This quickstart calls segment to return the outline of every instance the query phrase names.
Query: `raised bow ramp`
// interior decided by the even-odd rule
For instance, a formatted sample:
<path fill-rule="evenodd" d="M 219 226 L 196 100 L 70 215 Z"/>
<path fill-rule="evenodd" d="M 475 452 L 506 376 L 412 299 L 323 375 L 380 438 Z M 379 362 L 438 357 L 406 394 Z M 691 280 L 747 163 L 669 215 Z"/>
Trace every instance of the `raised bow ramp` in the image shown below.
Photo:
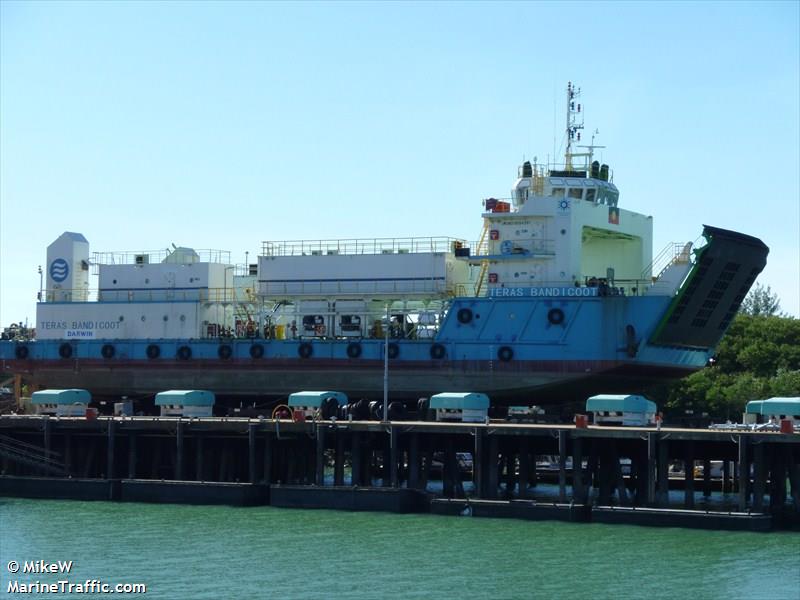
<path fill-rule="evenodd" d="M 769 249 L 760 239 L 737 232 L 705 225 L 703 235 L 708 243 L 698 251 L 697 259 L 686 280 L 669 306 L 664 317 L 649 342 L 656 345 L 707 348 L 714 348 L 728 327 L 756 278 L 765 266 Z"/>

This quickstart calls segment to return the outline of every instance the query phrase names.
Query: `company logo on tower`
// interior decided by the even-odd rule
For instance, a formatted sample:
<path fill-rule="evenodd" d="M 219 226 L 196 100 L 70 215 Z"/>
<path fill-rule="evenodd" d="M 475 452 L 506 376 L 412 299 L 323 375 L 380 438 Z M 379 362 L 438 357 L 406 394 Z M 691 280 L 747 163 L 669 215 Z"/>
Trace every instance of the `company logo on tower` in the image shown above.
<path fill-rule="evenodd" d="M 49 270 L 49 274 L 53 281 L 60 283 L 66 280 L 69 273 L 69 266 L 66 260 L 57 257 L 51 264 Z"/>

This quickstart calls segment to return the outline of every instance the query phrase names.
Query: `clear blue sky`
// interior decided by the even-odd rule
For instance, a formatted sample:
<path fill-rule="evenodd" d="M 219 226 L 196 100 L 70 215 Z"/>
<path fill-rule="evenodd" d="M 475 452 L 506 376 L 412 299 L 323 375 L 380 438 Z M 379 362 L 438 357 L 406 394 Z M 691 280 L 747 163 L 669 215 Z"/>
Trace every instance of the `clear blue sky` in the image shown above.
<path fill-rule="evenodd" d="M 446 235 L 476 240 L 481 230 L 481 198 L 507 196 L 521 159 L 553 155 L 554 101 L 558 99 L 558 146 L 561 142 L 563 88 L 570 79 L 582 87 L 588 131 L 596 127 L 621 193 L 620 206 L 654 216 L 655 253 L 669 242 L 696 240 L 704 223 L 742 231 L 762 238 L 772 249 L 760 281 L 779 293 L 783 310 L 800 315 L 800 40 L 800 2 L 662 3 L 303 3 L 1 2 L 0 12 L 0 324 L 35 318 L 35 297 L 47 245 L 66 230 L 84 233 L 94 251 L 165 249 L 171 244 L 230 250 L 236 263 L 259 252 L 263 240 Z"/>

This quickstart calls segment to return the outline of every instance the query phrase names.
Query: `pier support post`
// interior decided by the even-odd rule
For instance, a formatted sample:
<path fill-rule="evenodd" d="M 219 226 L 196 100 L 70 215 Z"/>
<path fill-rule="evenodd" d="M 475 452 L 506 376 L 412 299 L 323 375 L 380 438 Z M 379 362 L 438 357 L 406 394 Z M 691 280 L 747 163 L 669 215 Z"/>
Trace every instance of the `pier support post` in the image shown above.
<path fill-rule="evenodd" d="M 561 428 L 558 432 L 559 465 L 559 501 L 563 503 L 567 501 L 566 490 L 566 470 L 567 448 L 567 441 L 568 431 Z"/>
<path fill-rule="evenodd" d="M 787 446 L 784 450 L 785 454 L 785 464 L 787 465 L 788 473 L 791 489 L 791 497 L 793 501 L 795 511 L 800 512 L 800 465 L 799 461 L 795 460 L 793 454 L 793 449 Z"/>
<path fill-rule="evenodd" d="M 647 462 L 645 471 L 647 490 L 647 497 L 646 502 L 648 506 L 653 506 L 656 502 L 656 483 L 657 445 L 658 433 L 654 432 L 648 432 L 647 437 Z"/>
<path fill-rule="evenodd" d="M 273 438 L 271 432 L 265 430 L 264 447 L 264 454 L 263 477 L 265 485 L 270 485 L 272 481 L 273 450 Z"/>
<path fill-rule="evenodd" d="M 665 439 L 661 438 L 658 442 L 658 453 L 657 476 L 658 481 L 657 504 L 661 507 L 667 507 L 669 500 L 669 477 L 668 473 L 669 465 L 669 442 Z"/>
<path fill-rule="evenodd" d="M 128 479 L 136 479 L 137 448 L 137 435 L 131 432 L 128 436 Z"/>
<path fill-rule="evenodd" d="M 499 479 L 498 478 L 498 440 L 497 436 L 488 432 L 488 447 L 487 468 L 488 466 L 486 497 L 488 499 L 497 499 Z"/>
<path fill-rule="evenodd" d="M 763 443 L 757 443 L 753 445 L 754 473 L 753 495 L 752 506 L 753 512 L 763 512 L 763 498 L 765 489 L 766 471 L 764 461 L 764 450 Z"/>
<path fill-rule="evenodd" d="M 324 486 L 325 457 L 324 453 L 325 447 L 325 437 L 326 431 L 324 425 L 318 424 L 317 423 L 316 428 L 315 468 L 315 475 L 314 482 L 316 486 Z"/>
<path fill-rule="evenodd" d="M 453 440 L 451 434 L 446 434 L 442 476 L 443 490 L 443 495 L 447 498 L 456 498 L 455 487 L 455 478 L 457 475 L 457 468 Z"/>
<path fill-rule="evenodd" d="M 199 481 L 203 481 L 204 473 L 204 466 L 203 462 L 204 458 L 204 437 L 199 432 L 195 432 L 195 480 Z"/>
<path fill-rule="evenodd" d="M 248 423 L 248 479 L 251 484 L 257 483 L 256 444 L 256 439 L 258 423 Z"/>
<path fill-rule="evenodd" d="M 587 498 L 584 485 L 582 464 L 583 460 L 583 439 L 576 436 L 573 440 L 573 458 L 572 481 L 572 491 L 573 501 L 577 503 L 585 503 Z"/>
<path fill-rule="evenodd" d="M 115 443 L 115 427 L 116 421 L 112 418 L 108 419 L 107 436 L 107 456 L 106 479 L 114 479 Z"/>
<path fill-rule="evenodd" d="M 476 427 L 473 431 L 474 438 L 473 459 L 473 483 L 474 493 L 477 498 L 485 498 L 485 442 L 484 437 L 485 429 L 482 427 Z"/>
<path fill-rule="evenodd" d="M 415 433 L 412 433 L 408 441 L 408 488 L 415 489 L 419 488 L 419 434 Z"/>
<path fill-rule="evenodd" d="M 684 449 L 685 453 L 684 466 L 685 477 L 684 496 L 685 509 L 694 509 L 695 505 L 694 498 L 694 444 L 692 440 L 686 440 Z"/>
<path fill-rule="evenodd" d="M 71 434 L 65 432 L 64 437 L 64 462 L 65 468 L 67 475 L 71 475 L 72 457 L 72 438 Z"/>
<path fill-rule="evenodd" d="M 785 456 L 780 447 L 772 449 L 771 473 L 770 476 L 771 483 L 770 490 L 770 508 L 773 513 L 779 512 L 783 509 L 786 498 L 786 466 Z"/>
<path fill-rule="evenodd" d="M 531 472 L 531 458 L 529 448 L 529 440 L 527 436 L 521 436 L 519 446 L 519 488 L 518 497 L 522 499 L 527 498 Z M 512 470 L 513 468 L 513 460 L 512 462 Z"/>
<path fill-rule="evenodd" d="M 711 496 L 711 461 L 708 457 L 703 460 L 703 495 L 706 500 Z"/>
<path fill-rule="evenodd" d="M 43 429 L 44 447 L 45 457 L 49 460 L 51 457 L 52 429 L 52 424 L 49 416 L 44 416 Z M 50 475 L 45 467 L 41 469 L 43 475 L 47 476 Z"/>
<path fill-rule="evenodd" d="M 176 452 L 175 475 L 175 480 L 182 480 L 183 478 L 184 431 L 184 425 L 183 421 L 180 417 L 177 422 L 176 435 Z"/>
<path fill-rule="evenodd" d="M 362 462 L 363 454 L 361 446 L 361 433 L 359 432 L 353 431 L 351 437 L 351 485 L 358 486 L 362 484 L 363 476 L 363 471 Z"/>
<path fill-rule="evenodd" d="M 341 429 L 336 431 L 334 466 L 334 486 L 340 486 L 344 485 L 344 439 L 343 432 Z"/>
<path fill-rule="evenodd" d="M 420 467 L 419 460 L 420 456 L 419 449 L 419 435 L 416 433 L 411 433 L 409 441 L 409 450 L 408 454 L 409 458 L 408 487 L 411 489 L 417 489 L 419 486 L 419 479 Z"/>
<path fill-rule="evenodd" d="M 730 482 L 730 462 L 728 459 L 724 459 L 722 466 L 722 491 L 723 495 L 728 493 L 731 489 Z"/>
<path fill-rule="evenodd" d="M 399 457 L 398 434 L 396 427 L 389 425 L 389 442 L 390 446 L 389 451 L 389 479 L 391 487 L 395 488 L 399 487 L 398 468 Z"/>
<path fill-rule="evenodd" d="M 615 481 L 616 489 L 618 494 L 619 504 L 626 507 L 629 503 L 626 485 L 624 479 L 619 453 L 615 445 L 612 448 L 612 455 L 613 477 Z M 631 475 L 633 474 L 631 468 Z"/>
<path fill-rule="evenodd" d="M 598 487 L 598 505 L 610 505 L 612 493 L 612 478 L 614 473 L 613 458 L 612 452 L 609 444 L 604 444 L 599 453 L 599 467 L 597 471 Z"/>
<path fill-rule="evenodd" d="M 738 509 L 743 512 L 747 509 L 747 495 L 749 479 L 749 464 L 747 458 L 747 447 L 748 437 L 741 434 L 737 436 L 738 440 L 738 464 L 739 468 L 738 475 L 739 484 L 738 495 Z"/>

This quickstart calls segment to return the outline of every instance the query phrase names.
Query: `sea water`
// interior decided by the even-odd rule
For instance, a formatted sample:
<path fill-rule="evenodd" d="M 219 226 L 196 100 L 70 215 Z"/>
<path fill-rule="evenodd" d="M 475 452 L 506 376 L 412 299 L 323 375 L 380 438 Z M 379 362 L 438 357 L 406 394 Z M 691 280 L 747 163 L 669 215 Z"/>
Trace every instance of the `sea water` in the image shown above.
<path fill-rule="evenodd" d="M 800 534 L 787 532 L 753 533 L 457 517 L 287 509 L 10 499 L 0 499 L 0 597 L 38 597 L 103 596 L 96 594 L 41 594 L 9 593 L 10 585 L 63 582 L 84 585 L 90 580 L 112 585 L 143 583 L 148 591 L 132 597 L 177 599 L 218 598 L 693 598 L 800 599 Z M 60 561 L 73 561 L 68 573 L 23 573 L 22 569 Z M 19 573 L 9 573 L 10 561 L 19 565 Z"/>

